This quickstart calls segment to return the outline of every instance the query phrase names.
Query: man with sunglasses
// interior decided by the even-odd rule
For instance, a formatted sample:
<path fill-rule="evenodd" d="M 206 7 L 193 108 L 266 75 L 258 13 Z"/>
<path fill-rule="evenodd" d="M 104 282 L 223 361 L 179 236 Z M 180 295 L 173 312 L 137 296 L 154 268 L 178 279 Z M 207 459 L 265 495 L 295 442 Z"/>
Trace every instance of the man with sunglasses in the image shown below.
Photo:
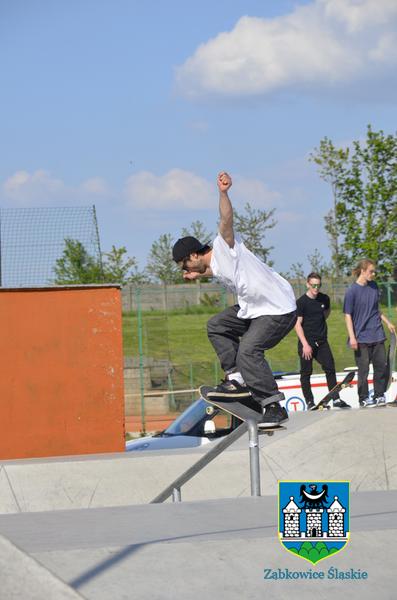
<path fill-rule="evenodd" d="M 326 320 L 331 312 L 329 296 L 320 292 L 321 284 L 321 277 L 318 273 L 312 272 L 308 275 L 306 283 L 307 292 L 297 300 L 297 321 L 295 328 L 298 338 L 298 354 L 300 358 L 300 377 L 302 390 L 308 410 L 314 409 L 315 405 L 310 380 L 313 369 L 313 358 L 317 361 L 325 372 L 328 390 L 332 389 L 337 383 L 334 360 L 331 349 L 327 340 L 327 327 Z M 337 396 L 333 400 L 334 408 L 346 409 L 351 407 Z"/>
<path fill-rule="evenodd" d="M 362 259 L 352 272 L 357 279 L 346 291 L 343 310 L 349 338 L 349 345 L 353 349 L 358 371 L 358 387 L 359 403 L 361 408 L 381 406 L 386 404 L 385 394 L 388 377 L 388 367 L 385 346 L 385 335 L 382 322 L 386 325 L 391 333 L 395 333 L 395 327 L 380 310 L 379 303 L 379 290 L 374 280 L 376 274 L 375 263 L 369 259 Z M 372 396 L 369 395 L 368 380 L 369 366 L 371 362 L 373 366 L 373 379 L 374 391 Z"/>
<path fill-rule="evenodd" d="M 227 173 L 221 172 L 218 177 L 220 223 L 219 230 L 211 248 L 202 244 L 195 238 L 190 236 L 179 239 L 173 247 L 173 258 L 183 270 L 185 279 L 194 280 L 200 277 L 215 277 L 226 287 L 232 290 L 237 296 L 238 304 L 229 307 L 209 320 L 207 327 L 208 336 L 218 356 L 226 377 L 208 397 L 237 399 L 241 402 L 251 397 L 258 403 L 263 414 L 261 427 L 275 427 L 288 420 L 288 412 L 279 403 L 286 398 L 279 391 L 276 381 L 264 356 L 264 351 L 273 347 L 293 329 L 296 321 L 296 303 L 292 287 L 288 282 L 251 252 L 234 232 L 233 223 L 233 209 L 227 193 L 233 182 Z"/>

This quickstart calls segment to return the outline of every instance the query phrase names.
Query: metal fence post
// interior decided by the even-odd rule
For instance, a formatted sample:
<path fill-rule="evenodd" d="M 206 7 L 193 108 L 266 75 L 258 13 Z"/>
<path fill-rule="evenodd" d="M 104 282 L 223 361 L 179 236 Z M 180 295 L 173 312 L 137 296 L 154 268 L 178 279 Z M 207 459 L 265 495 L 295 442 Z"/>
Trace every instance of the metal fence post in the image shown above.
<path fill-rule="evenodd" d="M 392 290 L 390 282 L 388 283 L 387 284 L 387 293 L 388 313 L 388 317 L 391 321 L 392 319 Z"/>
<path fill-rule="evenodd" d="M 141 417 L 142 429 L 143 433 L 146 433 L 145 412 L 145 400 L 144 395 L 145 391 L 144 378 L 143 350 L 143 339 L 142 318 L 141 295 L 141 289 L 138 287 L 136 290 L 137 318 L 138 328 L 138 340 L 139 362 L 140 386 L 141 408 Z"/>
<path fill-rule="evenodd" d="M 219 369 L 218 360 L 215 360 L 214 363 L 214 368 L 215 386 L 218 385 L 219 381 Z"/>
<path fill-rule="evenodd" d="M 193 391 L 194 387 L 194 375 L 193 364 L 194 363 L 190 362 L 189 367 L 189 381 L 190 387 Z M 192 392 L 191 397 L 192 401 L 194 400 L 195 396 L 194 392 Z"/>

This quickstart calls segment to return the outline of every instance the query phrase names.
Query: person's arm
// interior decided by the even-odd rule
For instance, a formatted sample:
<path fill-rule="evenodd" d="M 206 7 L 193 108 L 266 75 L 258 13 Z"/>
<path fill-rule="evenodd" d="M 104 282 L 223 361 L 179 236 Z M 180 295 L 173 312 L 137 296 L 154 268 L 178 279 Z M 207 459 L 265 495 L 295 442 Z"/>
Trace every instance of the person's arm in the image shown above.
<path fill-rule="evenodd" d="M 212 271 L 210 267 L 207 267 L 206 271 L 203 273 L 201 273 L 193 271 L 183 271 L 183 278 L 189 280 L 195 280 L 204 277 L 212 277 L 213 275 Z"/>
<path fill-rule="evenodd" d="M 351 315 L 346 313 L 345 316 L 345 322 L 348 333 L 349 339 L 349 343 L 351 347 L 354 351 L 358 349 L 358 344 L 357 339 L 356 339 L 354 330 L 352 317 Z"/>
<path fill-rule="evenodd" d="M 380 312 L 380 317 L 381 319 L 385 324 L 388 328 L 391 333 L 396 333 L 396 329 L 394 325 L 388 320 L 384 314 Z"/>
<path fill-rule="evenodd" d="M 331 307 L 329 306 L 324 312 L 324 318 L 327 320 L 331 312 Z"/>
<path fill-rule="evenodd" d="M 298 316 L 297 321 L 295 325 L 295 330 L 298 337 L 302 345 L 302 355 L 306 360 L 310 360 L 312 358 L 313 350 L 307 341 L 306 337 L 305 337 L 302 325 L 303 320 L 303 316 Z"/>
<path fill-rule="evenodd" d="M 217 182 L 219 191 L 219 209 L 220 217 L 219 232 L 222 237 L 231 249 L 234 247 L 233 213 L 233 209 L 228 195 L 228 191 L 232 184 L 232 181 L 229 175 L 225 172 L 221 172 L 218 176 Z"/>

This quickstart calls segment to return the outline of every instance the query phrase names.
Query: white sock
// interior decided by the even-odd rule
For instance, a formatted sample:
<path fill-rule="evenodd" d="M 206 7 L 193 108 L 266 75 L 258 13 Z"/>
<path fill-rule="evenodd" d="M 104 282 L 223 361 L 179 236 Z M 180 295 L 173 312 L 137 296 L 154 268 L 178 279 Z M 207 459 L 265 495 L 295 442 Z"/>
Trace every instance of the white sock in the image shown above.
<path fill-rule="evenodd" d="M 229 380 L 233 379 L 233 380 L 237 381 L 240 385 L 246 385 L 244 380 L 240 372 L 235 372 L 227 374 L 226 378 Z"/>

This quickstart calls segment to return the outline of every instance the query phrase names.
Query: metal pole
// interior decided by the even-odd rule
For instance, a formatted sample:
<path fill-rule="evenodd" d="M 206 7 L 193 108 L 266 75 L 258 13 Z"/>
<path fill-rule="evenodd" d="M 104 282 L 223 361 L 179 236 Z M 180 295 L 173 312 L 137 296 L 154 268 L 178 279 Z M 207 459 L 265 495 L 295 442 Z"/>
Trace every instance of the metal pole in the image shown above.
<path fill-rule="evenodd" d="M 142 430 L 144 434 L 146 432 L 145 415 L 144 383 L 144 376 L 143 353 L 143 347 L 142 324 L 141 295 L 141 292 L 140 288 L 137 288 L 136 293 L 137 312 L 138 330 L 138 339 L 139 361 L 140 384 L 141 406 L 141 414 Z"/>
<path fill-rule="evenodd" d="M 391 319 L 392 319 L 392 293 L 391 284 L 389 283 L 387 283 L 387 294 L 388 312 L 388 318 Z"/>
<path fill-rule="evenodd" d="M 249 442 L 250 464 L 251 493 L 251 496 L 261 496 L 259 454 L 259 450 L 258 431 L 257 422 L 250 418 L 247 422 L 248 428 Z"/>
<path fill-rule="evenodd" d="M 193 366 L 192 362 L 190 362 L 189 369 L 189 377 L 190 387 L 193 391 L 194 388 L 194 377 Z M 192 397 L 192 401 L 194 400 L 195 396 L 194 392 L 192 392 L 191 399 Z"/>
<path fill-rule="evenodd" d="M 201 470 L 203 468 L 213 460 L 222 452 L 247 431 L 247 423 L 243 422 L 234 430 L 210 448 L 210 450 L 175 480 L 151 501 L 151 503 L 162 503 L 173 494 L 174 489 L 179 489 Z"/>
<path fill-rule="evenodd" d="M 172 501 L 175 502 L 181 502 L 181 492 L 180 488 L 174 488 L 172 494 Z"/>
<path fill-rule="evenodd" d="M 99 230 L 97 218 L 96 213 L 96 209 L 95 205 L 92 205 L 93 217 L 96 236 L 96 242 L 98 254 L 99 263 L 102 281 L 104 281 L 104 275 L 103 264 L 101 247 L 100 242 Z"/>

